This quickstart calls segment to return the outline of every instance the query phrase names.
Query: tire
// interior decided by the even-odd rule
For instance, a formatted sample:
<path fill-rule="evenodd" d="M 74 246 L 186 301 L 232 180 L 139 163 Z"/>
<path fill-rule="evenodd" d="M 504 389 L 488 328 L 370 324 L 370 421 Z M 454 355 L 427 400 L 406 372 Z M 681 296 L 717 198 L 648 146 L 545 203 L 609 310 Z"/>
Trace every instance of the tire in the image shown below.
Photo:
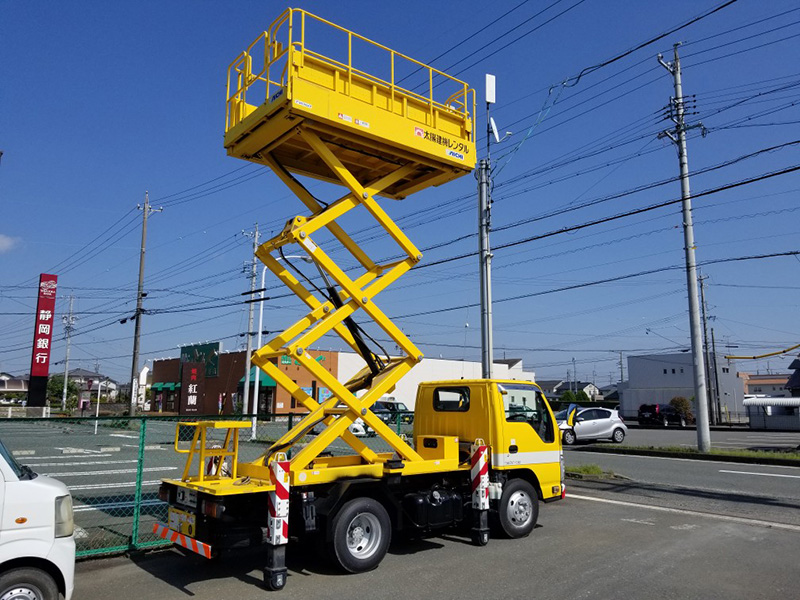
<path fill-rule="evenodd" d="M 620 428 L 618 428 L 614 430 L 612 434 L 612 438 L 613 442 L 617 443 L 621 443 L 624 441 L 625 437 L 625 432 Z"/>
<path fill-rule="evenodd" d="M 564 431 L 562 438 L 565 445 L 574 445 L 577 439 L 575 434 L 573 430 L 568 429 Z"/>
<path fill-rule="evenodd" d="M 680 421 L 680 427 L 682 428 L 686 428 L 687 424 L 685 417 L 681 416 Z"/>
<path fill-rule="evenodd" d="M 53 578 L 47 572 L 34 568 L 17 568 L 9 571 L 0 576 L 0 598 L 21 598 L 27 600 L 58 600 L 59 596 L 58 588 Z"/>
<path fill-rule="evenodd" d="M 362 573 L 376 568 L 385 556 L 391 540 L 391 523 L 386 509 L 378 502 L 370 498 L 356 498 L 346 503 L 337 513 L 332 522 L 330 547 L 333 560 L 345 571 L 351 573 Z"/>
<path fill-rule="evenodd" d="M 668 428 L 669 426 L 669 421 L 667 417 L 663 417 L 662 424 L 662 425 L 664 428 Z"/>
<path fill-rule="evenodd" d="M 511 479 L 504 486 L 498 512 L 499 522 L 502 533 L 506 536 L 513 539 L 521 538 L 529 535 L 534 528 L 538 519 L 538 497 L 532 485 L 523 479 Z"/>

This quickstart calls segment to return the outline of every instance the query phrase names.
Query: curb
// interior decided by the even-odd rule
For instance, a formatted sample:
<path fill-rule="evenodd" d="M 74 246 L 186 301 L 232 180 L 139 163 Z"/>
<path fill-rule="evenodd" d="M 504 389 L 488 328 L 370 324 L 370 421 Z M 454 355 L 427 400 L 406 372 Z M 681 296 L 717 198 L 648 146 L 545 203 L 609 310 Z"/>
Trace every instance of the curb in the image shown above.
<path fill-rule="evenodd" d="M 693 453 L 674 452 L 656 449 L 652 450 L 643 450 L 620 447 L 611 448 L 595 447 L 587 447 L 583 448 L 573 447 L 571 451 L 605 454 L 626 454 L 630 455 L 660 457 L 717 462 L 730 462 L 746 464 L 759 464 L 763 465 L 800 467 L 800 460 L 768 457 L 763 458 Z"/>

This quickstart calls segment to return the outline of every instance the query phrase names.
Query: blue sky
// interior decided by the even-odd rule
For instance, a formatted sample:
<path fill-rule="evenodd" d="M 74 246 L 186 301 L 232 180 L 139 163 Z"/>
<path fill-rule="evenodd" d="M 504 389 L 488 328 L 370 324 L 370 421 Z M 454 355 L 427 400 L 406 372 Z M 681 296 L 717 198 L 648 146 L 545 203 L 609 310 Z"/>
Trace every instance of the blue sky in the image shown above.
<path fill-rule="evenodd" d="M 690 122 L 703 121 L 709 135 L 693 129 L 688 145 L 695 194 L 797 165 L 800 134 L 800 10 L 794 1 L 739 1 L 709 17 L 563 87 L 558 84 L 723 3 L 686 1 L 667 3 L 616 0 L 404 3 L 400 13 L 395 2 L 307 2 L 301 7 L 424 62 L 469 82 L 482 98 L 485 72 L 496 74 L 498 101 L 492 112 L 500 128 L 515 134 L 493 150 L 495 356 L 518 357 L 542 379 L 566 377 L 574 357 L 578 378 L 603 384 L 618 380 L 618 357 L 690 347 L 679 205 L 507 247 L 501 246 L 680 197 L 680 186 L 675 179 L 679 167 L 674 146 L 658 138 L 673 79 L 655 60 L 680 40 L 685 94 L 696 96 Z M 77 319 L 70 365 L 99 369 L 123 381 L 129 377 L 133 327 L 118 322 L 134 312 L 141 216 L 136 208 L 148 190 L 153 205 L 165 207 L 149 221 L 142 360 L 177 355 L 179 345 L 220 338 L 226 351 L 243 345 L 248 316 L 240 294 L 250 287 L 241 266 L 252 257 L 251 241 L 240 233 L 258 224 L 264 235 L 275 235 L 287 219 L 305 211 L 268 169 L 227 157 L 222 145 L 226 67 L 286 6 L 275 2 L 138 2 L 26 3 L 0 1 L 0 254 L 0 371 L 22 374 L 29 369 L 36 278 L 41 271 L 59 274 L 59 315 L 73 294 Z M 706 295 L 718 349 L 754 356 L 800 343 L 797 294 L 800 259 L 796 255 L 719 263 L 726 259 L 798 251 L 800 171 L 696 198 L 694 205 L 698 262 L 707 277 Z M 480 360 L 480 310 L 456 307 L 479 302 L 477 256 L 413 270 L 378 300 L 428 356 Z M 470 176 L 384 206 L 421 248 L 452 242 L 426 253 L 422 265 L 477 250 L 476 180 Z M 281 330 L 303 313 L 297 301 L 284 298 L 265 304 L 265 330 Z M 738 370 L 785 371 L 794 353 L 765 361 L 739 361 Z M 375 257 L 393 254 L 393 247 L 378 239 L 367 244 Z M 476 127 L 483 156 L 485 120 L 480 102 Z M 63 332 L 56 332 L 53 362 L 64 358 Z M 313 182 L 314 192 L 331 199 L 342 192 Z M 364 231 L 369 221 L 351 221 L 351 231 Z"/>

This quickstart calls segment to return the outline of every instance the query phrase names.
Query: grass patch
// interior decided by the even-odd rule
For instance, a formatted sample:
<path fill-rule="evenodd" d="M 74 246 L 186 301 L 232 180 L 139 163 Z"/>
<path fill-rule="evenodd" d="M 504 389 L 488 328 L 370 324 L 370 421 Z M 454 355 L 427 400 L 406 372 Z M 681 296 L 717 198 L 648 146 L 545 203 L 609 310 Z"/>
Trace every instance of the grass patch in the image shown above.
<path fill-rule="evenodd" d="M 760 450 L 734 449 L 711 449 L 710 455 L 722 457 L 737 457 L 757 459 L 775 459 L 775 458 L 800 461 L 800 452 L 790 449 Z M 688 457 L 702 455 L 697 449 L 683 446 L 627 446 L 624 448 L 632 450 L 647 452 L 668 452 L 687 455 Z"/>
<path fill-rule="evenodd" d="M 571 467 L 568 468 L 568 472 L 573 473 L 584 475 L 595 475 L 599 476 L 604 474 L 604 472 L 599 465 L 593 464 L 585 465 Z"/>

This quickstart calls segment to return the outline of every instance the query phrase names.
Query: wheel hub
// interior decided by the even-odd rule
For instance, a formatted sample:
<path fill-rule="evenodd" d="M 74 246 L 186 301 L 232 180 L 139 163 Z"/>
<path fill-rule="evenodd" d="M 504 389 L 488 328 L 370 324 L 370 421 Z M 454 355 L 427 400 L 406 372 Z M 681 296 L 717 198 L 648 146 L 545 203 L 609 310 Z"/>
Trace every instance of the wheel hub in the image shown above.
<path fill-rule="evenodd" d="M 26 586 L 19 586 L 6 591 L 0 598 L 0 600 L 40 600 L 41 598 L 37 591 Z"/>
<path fill-rule="evenodd" d="M 532 504 L 528 495 L 522 492 L 515 492 L 509 500 L 508 507 L 508 516 L 511 521 L 518 525 L 522 525 L 528 521 L 532 515 Z"/>
<path fill-rule="evenodd" d="M 374 515 L 367 513 L 362 513 L 355 516 L 349 524 L 347 532 L 347 543 L 348 549 L 352 556 L 362 559 L 367 558 L 374 554 L 381 542 L 381 535 L 380 524 L 378 520 Z"/>

